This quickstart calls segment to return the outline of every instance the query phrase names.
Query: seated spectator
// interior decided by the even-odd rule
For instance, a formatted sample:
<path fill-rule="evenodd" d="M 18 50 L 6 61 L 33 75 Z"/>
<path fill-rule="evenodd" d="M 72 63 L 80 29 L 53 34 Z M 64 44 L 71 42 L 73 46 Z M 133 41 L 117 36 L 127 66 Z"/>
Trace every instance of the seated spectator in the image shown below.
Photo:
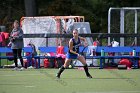
<path fill-rule="evenodd" d="M 66 56 L 64 53 L 64 46 L 61 45 L 61 42 L 60 44 L 57 48 L 56 57 L 58 58 L 56 60 L 57 64 L 56 64 L 58 68 L 62 66 L 64 63 Z"/>
<path fill-rule="evenodd" d="M 66 55 L 64 53 L 64 46 L 61 46 L 61 44 L 57 47 L 56 56 L 59 57 L 66 58 Z"/>
<path fill-rule="evenodd" d="M 32 68 L 37 67 L 37 60 L 34 59 L 34 56 L 38 55 L 37 54 L 36 48 L 34 44 L 31 42 L 26 46 L 28 47 L 32 47 L 33 50 L 32 53 L 28 52 L 27 51 L 26 56 L 32 56 L 30 57 L 32 58 L 28 57 L 27 60 L 27 68 Z"/>
<path fill-rule="evenodd" d="M 107 64 L 111 66 L 115 66 L 116 67 L 118 63 L 120 60 L 121 59 L 108 59 Z M 114 40 L 110 43 L 111 44 L 107 46 L 109 47 L 119 47 L 119 42 L 118 42 L 113 39 Z M 111 52 L 109 52 L 108 55 L 109 56 L 121 55 L 122 54 Z"/>

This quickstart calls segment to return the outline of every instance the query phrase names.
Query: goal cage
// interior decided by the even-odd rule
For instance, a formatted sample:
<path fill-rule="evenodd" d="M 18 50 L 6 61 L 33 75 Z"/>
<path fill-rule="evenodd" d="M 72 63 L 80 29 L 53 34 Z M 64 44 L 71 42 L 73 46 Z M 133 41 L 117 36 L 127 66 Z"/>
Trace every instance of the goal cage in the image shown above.
<path fill-rule="evenodd" d="M 140 7 L 129 7 L 115 8 L 111 7 L 108 11 L 108 33 L 117 33 L 126 34 L 124 33 L 130 34 L 134 33 L 136 34 L 140 34 Z M 127 46 L 136 45 L 140 45 L 140 38 L 134 37 L 129 37 L 125 38 L 121 37 L 122 38 L 115 38 L 117 37 L 112 38 L 108 37 L 108 44 L 110 44 L 110 43 L 113 39 L 119 42 L 120 42 L 120 46 Z"/>
<path fill-rule="evenodd" d="M 20 21 L 20 24 L 24 32 L 24 34 L 58 34 L 56 33 L 60 34 L 69 33 L 71 29 L 71 25 L 72 25 L 76 22 L 84 22 L 84 16 L 45 16 L 41 17 L 22 17 Z M 35 38 L 29 37 L 31 38 L 24 38 L 24 46 L 28 46 L 26 45 L 30 42 L 34 43 L 36 47 L 38 47 L 43 46 L 41 47 L 48 46 L 58 46 L 62 41 L 64 46 L 65 44 L 66 46 L 66 42 L 67 43 L 65 39 L 59 38 Z"/>

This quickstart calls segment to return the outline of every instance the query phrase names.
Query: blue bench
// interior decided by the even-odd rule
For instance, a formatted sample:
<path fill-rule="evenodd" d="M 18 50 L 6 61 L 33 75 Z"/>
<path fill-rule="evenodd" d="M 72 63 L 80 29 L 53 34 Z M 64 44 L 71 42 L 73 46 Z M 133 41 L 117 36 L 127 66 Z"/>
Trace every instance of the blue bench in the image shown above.
<path fill-rule="evenodd" d="M 38 50 L 42 53 L 50 53 L 51 52 L 56 53 L 57 49 L 58 48 L 54 46 L 52 47 L 38 47 Z M 68 46 L 65 46 L 64 49 L 64 53 L 67 53 L 68 51 Z M 79 51 L 82 52 L 82 51 L 84 47 L 80 47 Z M 84 51 L 84 52 L 87 51 L 87 47 Z"/>
<path fill-rule="evenodd" d="M 51 52 L 56 53 L 56 51 L 57 47 L 38 47 L 38 51 L 41 52 L 36 56 L 33 57 L 38 60 L 38 68 L 40 68 L 40 59 L 46 59 L 44 58 L 51 59 L 55 59 L 56 57 L 57 56 L 52 56 L 40 55 L 40 53 L 50 53 Z"/>
<path fill-rule="evenodd" d="M 0 53 L 6 53 L 4 54 L 8 53 L 12 53 L 12 49 L 9 47 L 0 47 Z M 23 54 L 27 52 L 29 53 L 33 53 L 32 52 L 33 49 L 30 47 L 24 47 L 22 53 L 23 51 Z M 6 59 L 13 58 L 13 56 L 1 55 L 0 57 L 0 61 L 2 59 Z M 32 57 L 31 55 L 27 56 L 26 55 L 22 55 L 23 58 L 27 58 Z"/>
<path fill-rule="evenodd" d="M 0 53 L 7 53 L 11 52 L 12 54 L 12 49 L 9 47 L 0 47 Z M 30 47 L 24 47 L 23 50 L 23 52 L 30 52 L 31 53 L 33 49 Z M 0 56 L 0 58 L 13 57 L 11 56 Z M 23 57 L 24 57 L 24 56 L 23 55 Z M 25 57 L 26 57 L 26 56 L 25 55 Z"/>
<path fill-rule="evenodd" d="M 136 52 L 136 55 L 134 56 L 132 56 L 119 55 L 111 56 L 106 55 L 102 56 L 100 55 L 96 56 L 85 56 L 86 59 L 100 59 L 100 68 L 103 68 L 103 64 L 102 66 L 104 59 L 119 59 L 123 58 L 134 59 L 134 67 L 137 68 L 138 68 L 138 61 L 140 58 L 140 56 L 137 54 L 140 53 L 140 47 L 108 47 L 100 46 L 102 47 L 97 47 L 96 52 L 102 53 L 101 52 L 102 48 L 104 51 L 104 53 L 114 52 L 117 53 L 121 53 L 125 52 L 129 53 L 133 51 L 134 48 Z M 38 47 L 38 50 L 42 53 L 47 53 L 52 52 L 56 53 L 57 47 Z M 40 68 L 40 59 L 48 58 L 52 58 L 54 59 L 57 57 L 55 56 L 48 56 L 38 55 L 33 58 L 38 59 L 38 68 Z M 0 47 L 0 53 L 5 53 L 12 52 L 11 48 L 7 47 Z M 26 52 L 24 53 L 28 52 L 32 53 L 32 48 L 30 47 L 25 47 L 23 48 L 23 52 Z M 0 59 L 6 59 L 11 58 L 14 56 L 0 56 Z M 66 53 L 68 51 L 68 47 L 66 45 L 64 48 L 64 52 Z M 31 55 L 29 56 L 23 56 L 23 58 L 32 57 Z M 80 52 L 82 51 L 84 47 L 80 47 Z M 84 51 L 85 52 L 87 52 L 87 48 L 88 49 L 87 47 Z"/>
<path fill-rule="evenodd" d="M 0 53 L 7 53 L 12 52 L 11 48 L 7 47 L 0 47 Z M 3 59 L 13 58 L 13 56 L 9 56 L 1 55 L 0 58 L 0 60 Z"/>
<path fill-rule="evenodd" d="M 40 52 L 41 53 L 50 53 L 51 52 L 56 53 L 57 49 L 57 47 L 55 46 L 51 46 L 53 47 L 38 47 L 38 49 Z M 37 58 L 40 65 L 40 59 L 45 59 L 43 58 L 52 59 L 56 59 L 58 57 L 54 56 L 50 56 L 38 55 L 39 56 L 35 56 L 36 60 Z M 64 49 L 64 53 L 67 53 L 68 51 L 68 46 L 65 46 Z M 79 51 L 81 52 L 82 51 L 84 47 L 80 47 Z M 40 66 L 37 67 L 40 68 Z M 86 48 L 85 50 L 87 50 Z"/>
<path fill-rule="evenodd" d="M 86 59 L 100 59 L 100 68 L 103 68 L 103 64 L 102 66 L 104 59 L 121 59 L 123 58 L 134 59 L 134 67 L 137 68 L 138 66 L 138 61 L 140 57 L 138 55 L 134 56 L 117 55 L 113 56 L 104 55 L 104 56 L 99 55 L 97 56 L 85 56 Z M 133 51 L 134 48 L 136 50 L 136 54 L 140 53 L 140 47 L 110 47 L 100 46 L 102 47 L 97 47 L 96 52 L 102 53 L 101 52 L 101 50 L 104 50 L 104 53 L 114 52 L 115 53 L 121 53 L 125 52 L 129 53 Z M 39 49 L 41 53 L 47 53 L 52 52 L 56 53 L 57 47 L 40 47 L 37 49 Z M 57 58 L 54 56 L 50 56 L 52 57 L 48 56 L 40 56 L 36 57 L 40 60 L 40 58 Z M 64 52 L 66 53 L 68 51 L 68 47 L 66 47 L 68 46 L 64 47 Z M 82 51 L 84 47 L 80 47 L 80 51 L 79 49 L 80 53 Z M 86 47 L 84 51 L 85 52 L 87 52 L 88 47 Z"/>
<path fill-rule="evenodd" d="M 101 52 L 102 49 L 104 52 L 105 53 L 110 53 L 111 52 L 123 54 L 121 53 L 128 53 L 133 52 L 134 48 L 136 52 L 136 55 L 135 56 L 131 56 L 127 55 L 128 56 L 124 55 L 118 55 L 110 56 L 106 55 L 100 56 L 102 55 L 96 56 L 86 56 L 87 59 L 90 59 L 95 58 L 100 59 L 100 68 L 103 68 L 103 64 L 102 66 L 104 59 L 123 59 L 121 58 L 133 59 L 134 60 L 133 64 L 134 62 L 134 67 L 137 68 L 138 68 L 138 61 L 140 57 L 139 57 L 138 53 L 140 53 L 140 47 L 108 47 L 100 46 L 102 47 L 97 47 L 96 52 Z"/>

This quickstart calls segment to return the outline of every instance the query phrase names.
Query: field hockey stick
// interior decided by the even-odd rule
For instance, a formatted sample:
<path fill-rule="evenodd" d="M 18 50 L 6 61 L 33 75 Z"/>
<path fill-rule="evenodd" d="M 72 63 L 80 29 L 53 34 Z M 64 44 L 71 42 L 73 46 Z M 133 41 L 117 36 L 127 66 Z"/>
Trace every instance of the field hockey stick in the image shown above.
<path fill-rule="evenodd" d="M 84 56 L 84 51 L 88 46 L 89 45 L 85 46 L 84 47 L 81 52 L 80 55 Z"/>
<path fill-rule="evenodd" d="M 85 46 L 84 46 L 82 50 L 79 54 L 79 56 L 84 56 L 85 58 L 84 51 L 88 46 L 89 45 Z M 75 65 L 76 64 L 78 59 L 75 59 L 75 62 L 73 64 Z"/>

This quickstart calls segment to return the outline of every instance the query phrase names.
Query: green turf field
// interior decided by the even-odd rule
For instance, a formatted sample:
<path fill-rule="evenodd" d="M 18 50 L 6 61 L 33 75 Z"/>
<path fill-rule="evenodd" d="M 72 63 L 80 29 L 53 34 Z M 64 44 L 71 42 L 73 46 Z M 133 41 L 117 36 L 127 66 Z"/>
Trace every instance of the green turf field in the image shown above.
<path fill-rule="evenodd" d="M 91 68 L 90 71 L 93 77 L 93 79 L 89 79 L 85 77 L 84 71 L 83 71 L 76 69 L 66 69 L 62 75 L 60 80 L 56 79 L 55 76 L 55 75 L 58 70 L 59 69 L 30 69 L 22 71 L 12 71 L 12 69 L 0 69 L 0 93 L 140 93 L 140 69 L 127 70 L 123 70 L 111 69 L 112 70 L 106 69 L 95 69 Z"/>

